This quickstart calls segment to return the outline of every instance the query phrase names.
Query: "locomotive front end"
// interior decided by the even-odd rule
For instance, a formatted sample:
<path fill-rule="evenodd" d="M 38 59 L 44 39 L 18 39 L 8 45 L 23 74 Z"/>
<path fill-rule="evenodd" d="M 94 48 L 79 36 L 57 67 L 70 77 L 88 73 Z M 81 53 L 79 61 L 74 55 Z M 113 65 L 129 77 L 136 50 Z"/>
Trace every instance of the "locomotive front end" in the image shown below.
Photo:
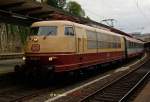
<path fill-rule="evenodd" d="M 20 67 L 18 66 L 15 67 L 16 71 L 20 71 L 31 74 L 38 74 L 35 76 L 38 76 L 42 74 L 47 75 L 51 75 L 50 73 L 60 72 L 69 71 L 67 70 L 73 66 L 71 65 L 75 65 L 74 63 L 76 60 L 74 54 L 76 50 L 76 46 L 75 42 L 76 42 L 73 31 L 72 23 L 63 21 L 40 21 L 42 22 L 37 22 L 33 23 L 31 27 L 31 31 L 27 39 L 25 46 L 25 55 L 23 58 L 23 59 L 25 62 L 25 64 Z"/>
<path fill-rule="evenodd" d="M 49 26 L 47 22 L 45 25 L 45 22 L 36 22 L 35 24 L 34 22 L 31 28 L 31 31 L 27 39 L 25 46 L 25 53 L 23 59 L 25 63 L 25 64 L 20 67 L 18 66 L 16 66 L 15 70 L 17 71 L 21 70 L 23 72 L 30 74 L 45 74 L 46 76 L 46 73 L 53 72 L 55 63 L 57 59 L 56 51 L 58 53 L 57 46 L 59 46 L 58 41 L 59 39 L 57 35 L 59 33 L 58 30 L 58 25 L 54 24 L 49 24 Z"/>

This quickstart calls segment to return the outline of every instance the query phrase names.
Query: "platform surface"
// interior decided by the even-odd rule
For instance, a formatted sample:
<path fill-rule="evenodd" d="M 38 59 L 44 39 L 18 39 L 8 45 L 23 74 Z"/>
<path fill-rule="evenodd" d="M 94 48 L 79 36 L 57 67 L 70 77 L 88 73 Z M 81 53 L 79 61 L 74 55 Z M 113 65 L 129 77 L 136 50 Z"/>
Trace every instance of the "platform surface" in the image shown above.
<path fill-rule="evenodd" d="M 150 102 L 150 80 L 140 93 L 135 99 L 134 102 Z"/>
<path fill-rule="evenodd" d="M 9 72 L 14 72 L 14 66 L 18 64 L 22 64 L 23 63 L 22 59 L 11 59 L 7 60 L 0 60 L 0 75 L 2 74 L 11 73 Z"/>

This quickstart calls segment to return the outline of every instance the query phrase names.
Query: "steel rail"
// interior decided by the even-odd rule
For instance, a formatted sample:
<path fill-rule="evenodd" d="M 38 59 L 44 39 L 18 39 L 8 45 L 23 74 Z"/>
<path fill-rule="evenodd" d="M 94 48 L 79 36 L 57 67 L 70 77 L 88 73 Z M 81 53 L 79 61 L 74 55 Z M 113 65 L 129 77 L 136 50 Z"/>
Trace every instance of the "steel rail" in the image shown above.
<path fill-rule="evenodd" d="M 147 79 L 146 78 L 150 75 L 150 71 L 143 76 L 145 77 L 142 77 L 140 81 L 131 89 L 119 100 L 119 102 L 123 102 L 126 101 L 130 94 L 131 95 L 133 92 L 134 94 L 135 89 L 143 83 L 141 82 L 145 82 L 143 81 Z"/>
<path fill-rule="evenodd" d="M 123 78 L 132 73 L 136 71 L 143 65 L 147 62 L 148 62 L 148 60 L 143 63 L 137 66 L 137 68 L 131 71 L 130 71 L 122 76 L 113 81 L 105 86 L 104 86 L 100 89 L 98 90 L 93 93 L 92 93 L 79 101 L 82 102 L 83 102 L 89 98 L 95 95 L 99 92 L 105 89 L 115 83 L 116 83 Z M 119 101 L 122 102 L 124 101 Z M 146 75 L 147 75 L 147 74 L 146 73 Z M 126 93 L 126 95 L 127 95 L 127 94 Z M 125 96 L 124 95 L 124 97 L 125 97 Z"/>

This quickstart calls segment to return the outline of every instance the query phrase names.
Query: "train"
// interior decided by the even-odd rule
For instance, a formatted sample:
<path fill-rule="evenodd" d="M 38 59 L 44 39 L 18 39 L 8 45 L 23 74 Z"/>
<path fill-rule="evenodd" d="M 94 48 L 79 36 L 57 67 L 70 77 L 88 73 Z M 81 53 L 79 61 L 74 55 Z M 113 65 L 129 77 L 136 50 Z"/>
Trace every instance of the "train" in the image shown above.
<path fill-rule="evenodd" d="M 22 65 L 18 65 L 15 67 L 15 71 L 18 72 L 23 71 L 21 72 L 32 73 L 49 73 L 47 74 L 55 73 L 72 72 L 78 70 L 83 70 L 91 66 L 118 61 L 127 60 L 134 57 L 142 55 L 144 51 L 144 42 L 135 38 L 123 35 L 107 30 L 101 29 L 94 27 L 86 25 L 80 24 L 74 22 L 62 20 L 57 20 L 53 21 L 42 21 L 34 22 L 31 26 L 31 31 L 27 39 L 25 46 L 25 53 L 23 59 L 26 62 Z"/>

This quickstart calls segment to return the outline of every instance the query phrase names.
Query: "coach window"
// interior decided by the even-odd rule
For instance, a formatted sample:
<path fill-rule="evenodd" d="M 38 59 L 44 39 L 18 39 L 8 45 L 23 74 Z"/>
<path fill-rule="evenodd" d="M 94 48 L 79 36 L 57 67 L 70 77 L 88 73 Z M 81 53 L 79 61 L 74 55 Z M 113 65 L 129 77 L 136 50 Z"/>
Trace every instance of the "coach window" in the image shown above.
<path fill-rule="evenodd" d="M 72 26 L 66 26 L 65 29 L 65 35 L 70 36 L 74 36 L 74 31 Z"/>

